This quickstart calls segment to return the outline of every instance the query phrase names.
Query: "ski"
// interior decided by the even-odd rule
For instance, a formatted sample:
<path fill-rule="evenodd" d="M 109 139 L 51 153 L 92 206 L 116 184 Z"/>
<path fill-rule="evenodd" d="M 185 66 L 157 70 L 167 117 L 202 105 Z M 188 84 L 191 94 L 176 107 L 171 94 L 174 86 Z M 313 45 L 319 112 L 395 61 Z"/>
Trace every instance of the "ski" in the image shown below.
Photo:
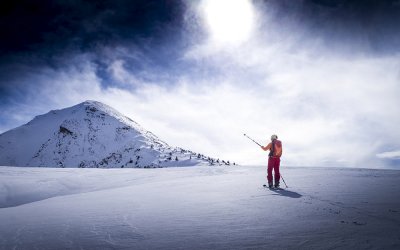
<path fill-rule="evenodd" d="M 266 184 L 263 184 L 264 189 L 265 188 L 269 188 L 271 190 L 286 190 L 284 188 L 278 187 L 273 187 L 275 186 L 270 187 Z"/>

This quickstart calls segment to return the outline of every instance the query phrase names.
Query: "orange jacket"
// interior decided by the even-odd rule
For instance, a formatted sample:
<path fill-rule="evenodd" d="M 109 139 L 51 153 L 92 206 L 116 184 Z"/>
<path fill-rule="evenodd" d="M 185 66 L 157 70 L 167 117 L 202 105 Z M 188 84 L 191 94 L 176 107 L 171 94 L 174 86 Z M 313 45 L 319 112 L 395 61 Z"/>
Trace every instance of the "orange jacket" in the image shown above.
<path fill-rule="evenodd" d="M 281 157 L 282 153 L 282 142 L 278 140 L 274 140 L 273 142 L 275 147 L 274 150 L 274 155 L 273 153 L 272 157 Z M 272 142 L 270 143 L 266 146 L 261 146 L 261 147 L 264 151 L 271 150 L 272 148 Z"/>

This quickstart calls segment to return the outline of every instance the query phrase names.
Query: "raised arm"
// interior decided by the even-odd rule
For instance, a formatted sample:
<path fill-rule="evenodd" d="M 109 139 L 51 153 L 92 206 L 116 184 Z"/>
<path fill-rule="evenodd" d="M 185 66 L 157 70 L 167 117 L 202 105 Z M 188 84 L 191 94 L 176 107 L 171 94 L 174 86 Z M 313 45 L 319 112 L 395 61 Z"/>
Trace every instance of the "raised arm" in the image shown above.
<path fill-rule="evenodd" d="M 272 146 L 272 143 L 269 143 L 268 145 L 264 147 L 265 146 L 261 146 L 261 148 L 265 151 L 270 150 Z"/>

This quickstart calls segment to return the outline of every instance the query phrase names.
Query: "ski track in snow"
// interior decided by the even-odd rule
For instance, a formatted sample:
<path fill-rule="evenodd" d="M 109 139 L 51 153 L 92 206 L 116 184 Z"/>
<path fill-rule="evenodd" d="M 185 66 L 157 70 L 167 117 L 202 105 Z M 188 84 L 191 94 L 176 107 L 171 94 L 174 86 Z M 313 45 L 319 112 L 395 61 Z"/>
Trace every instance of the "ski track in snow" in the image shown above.
<path fill-rule="evenodd" d="M 400 249 L 400 189 L 398 185 L 400 171 L 356 169 L 290 168 L 282 167 L 282 172 L 289 188 L 281 190 L 270 190 L 264 187 L 266 171 L 264 167 L 203 167 L 155 169 L 68 169 L 0 167 L 0 221 L 0 249 Z"/>

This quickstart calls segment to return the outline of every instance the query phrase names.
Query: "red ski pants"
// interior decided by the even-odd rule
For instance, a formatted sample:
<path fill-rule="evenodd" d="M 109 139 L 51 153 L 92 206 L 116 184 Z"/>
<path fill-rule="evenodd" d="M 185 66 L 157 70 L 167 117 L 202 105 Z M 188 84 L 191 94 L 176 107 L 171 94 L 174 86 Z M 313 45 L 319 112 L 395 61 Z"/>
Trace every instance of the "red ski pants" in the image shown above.
<path fill-rule="evenodd" d="M 278 157 L 269 157 L 268 164 L 268 168 L 267 170 L 268 174 L 267 178 L 269 183 L 272 183 L 273 179 L 272 174 L 272 170 L 274 170 L 275 178 L 275 183 L 278 183 L 280 180 L 280 174 L 279 170 L 280 164 L 280 158 Z"/>

